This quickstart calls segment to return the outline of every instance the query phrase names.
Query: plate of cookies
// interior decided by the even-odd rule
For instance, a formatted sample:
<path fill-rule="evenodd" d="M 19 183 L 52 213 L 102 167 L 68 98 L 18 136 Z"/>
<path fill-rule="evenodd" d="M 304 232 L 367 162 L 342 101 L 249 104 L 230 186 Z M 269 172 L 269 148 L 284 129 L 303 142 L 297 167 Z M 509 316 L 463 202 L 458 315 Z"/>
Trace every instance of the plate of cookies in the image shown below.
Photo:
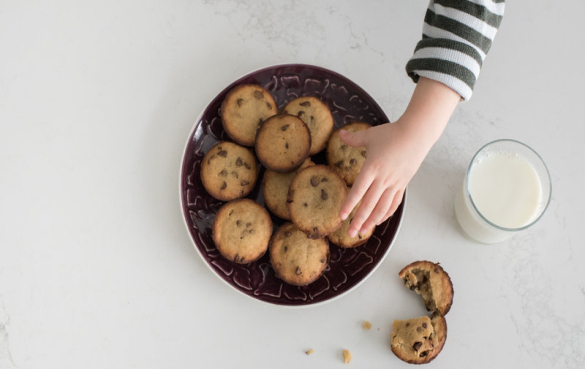
<path fill-rule="evenodd" d="M 185 224 L 196 249 L 205 263 L 218 277 L 236 290 L 256 300 L 283 306 L 314 306 L 340 297 L 354 289 L 374 272 L 388 253 L 401 226 L 406 197 L 391 218 L 365 233 L 349 237 L 348 228 L 357 206 L 345 222 L 339 216 L 341 207 L 367 156 L 365 148 L 347 146 L 339 137 L 339 130 L 357 131 L 389 121 L 380 106 L 360 87 L 342 75 L 320 67 L 300 64 L 286 64 L 264 68 L 245 75 L 222 90 L 208 105 L 197 120 L 187 140 L 180 172 L 180 198 Z"/>

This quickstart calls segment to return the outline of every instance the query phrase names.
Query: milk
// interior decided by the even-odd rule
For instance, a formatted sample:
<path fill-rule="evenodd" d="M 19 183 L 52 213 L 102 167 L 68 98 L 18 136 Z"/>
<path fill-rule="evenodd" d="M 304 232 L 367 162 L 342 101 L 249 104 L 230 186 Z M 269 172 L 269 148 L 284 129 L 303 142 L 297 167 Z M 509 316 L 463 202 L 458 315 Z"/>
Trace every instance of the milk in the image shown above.
<path fill-rule="evenodd" d="M 461 226 L 467 235 L 476 240 L 485 243 L 496 243 L 511 237 L 516 231 L 533 223 L 543 213 L 543 189 L 539 174 L 530 161 L 523 156 L 513 152 L 504 150 L 480 151 L 474 159 L 462 187 L 457 195 L 455 203 L 456 216 Z"/>

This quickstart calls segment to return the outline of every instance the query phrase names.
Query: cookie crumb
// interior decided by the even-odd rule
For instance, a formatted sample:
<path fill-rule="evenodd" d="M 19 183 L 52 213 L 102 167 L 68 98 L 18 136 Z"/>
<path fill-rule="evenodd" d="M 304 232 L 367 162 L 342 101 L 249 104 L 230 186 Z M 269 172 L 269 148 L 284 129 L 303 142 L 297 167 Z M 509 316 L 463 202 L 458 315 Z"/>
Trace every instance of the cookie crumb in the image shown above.
<path fill-rule="evenodd" d="M 372 328 L 372 324 L 368 321 L 364 321 L 362 325 L 363 329 L 366 330 L 370 330 Z"/>
<path fill-rule="evenodd" d="M 310 349 L 306 351 L 305 352 L 306 355 L 310 355 L 314 353 L 315 351 L 314 349 Z"/>
<path fill-rule="evenodd" d="M 350 363 L 351 359 L 352 359 L 351 354 L 349 350 L 343 350 L 343 355 L 344 363 L 346 364 Z"/>

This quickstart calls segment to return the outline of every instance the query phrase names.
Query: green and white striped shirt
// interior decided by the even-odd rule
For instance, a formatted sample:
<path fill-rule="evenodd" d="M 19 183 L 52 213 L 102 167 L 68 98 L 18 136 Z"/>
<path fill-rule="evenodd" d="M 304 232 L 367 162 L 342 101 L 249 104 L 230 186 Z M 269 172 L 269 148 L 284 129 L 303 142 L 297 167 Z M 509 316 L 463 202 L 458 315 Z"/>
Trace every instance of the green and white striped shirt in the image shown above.
<path fill-rule="evenodd" d="M 416 83 L 421 76 L 441 82 L 459 93 L 464 100 L 468 100 L 471 96 L 483 62 L 491 46 L 503 18 L 505 6 L 505 0 L 431 0 L 424 19 L 422 40 L 418 42 L 413 55 L 406 66 L 407 73 Z"/>

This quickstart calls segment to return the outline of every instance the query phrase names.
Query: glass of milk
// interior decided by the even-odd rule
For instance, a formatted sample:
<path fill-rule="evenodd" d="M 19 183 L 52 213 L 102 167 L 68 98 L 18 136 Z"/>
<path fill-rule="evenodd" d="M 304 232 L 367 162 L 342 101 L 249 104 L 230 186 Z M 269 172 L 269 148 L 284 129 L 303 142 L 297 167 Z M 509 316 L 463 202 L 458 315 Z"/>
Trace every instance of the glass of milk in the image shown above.
<path fill-rule="evenodd" d="M 486 144 L 476 153 L 471 162 L 461 188 L 456 195 L 455 206 L 456 217 L 464 233 L 472 239 L 487 244 L 501 242 L 530 227 L 541 218 L 548 206 L 551 198 L 551 179 L 547 168 L 543 160 L 532 148 L 518 141 L 507 139 L 502 139 Z"/>

